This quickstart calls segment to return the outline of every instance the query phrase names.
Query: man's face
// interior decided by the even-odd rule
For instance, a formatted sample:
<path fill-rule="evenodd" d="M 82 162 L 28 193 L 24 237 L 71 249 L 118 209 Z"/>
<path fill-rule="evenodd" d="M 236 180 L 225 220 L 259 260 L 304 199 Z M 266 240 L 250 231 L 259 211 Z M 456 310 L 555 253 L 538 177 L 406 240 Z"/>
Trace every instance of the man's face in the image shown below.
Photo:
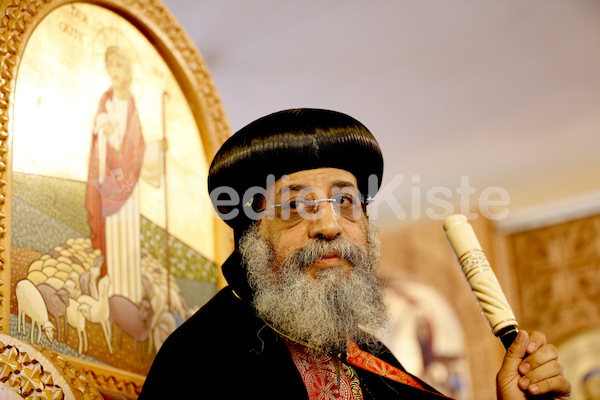
<path fill-rule="evenodd" d="M 106 67 L 110 78 L 115 89 L 127 90 L 129 86 L 131 72 L 127 63 L 124 59 L 117 54 L 112 52 L 107 55 L 106 60 Z"/>
<path fill-rule="evenodd" d="M 328 351 L 344 351 L 349 338 L 358 343 L 373 343 L 373 338 L 368 332 L 376 332 L 385 321 L 387 315 L 376 273 L 380 260 L 379 241 L 359 206 L 352 212 L 344 200 L 334 205 L 326 201 L 319 202 L 319 208 L 310 209 L 310 202 L 304 203 L 314 214 L 308 213 L 305 219 L 289 210 L 292 218 L 285 219 L 281 207 L 270 208 L 271 216 L 265 215 L 257 225 L 252 225 L 240 239 L 239 248 L 248 272 L 248 280 L 253 290 L 253 304 L 259 316 L 285 334 L 309 347 Z M 356 193 L 356 179 L 347 171 L 328 168 L 297 172 L 290 175 L 289 179 L 277 181 L 267 193 L 267 207 L 302 195 L 314 200 L 321 200 L 349 193 Z"/>
<path fill-rule="evenodd" d="M 301 249 L 312 239 L 334 240 L 340 238 L 344 238 L 361 248 L 365 248 L 367 243 L 367 220 L 360 210 L 350 217 L 345 213 L 336 212 L 337 205 L 327 202 L 320 202 L 317 213 L 293 222 L 285 219 L 279 219 L 267 216 L 260 221 L 258 226 L 259 234 L 272 246 L 274 253 L 273 268 L 277 269 L 283 260 L 288 256 Z M 275 182 L 267 191 L 267 207 L 270 199 L 277 205 L 301 197 L 311 200 L 326 199 L 340 193 L 358 193 L 356 177 L 348 171 L 334 168 L 321 168 L 296 172 L 289 175 L 289 179 L 281 179 Z M 337 267 L 347 273 L 352 267 L 351 263 L 335 254 L 329 254 L 305 267 L 305 273 L 315 278 L 323 271 Z"/>

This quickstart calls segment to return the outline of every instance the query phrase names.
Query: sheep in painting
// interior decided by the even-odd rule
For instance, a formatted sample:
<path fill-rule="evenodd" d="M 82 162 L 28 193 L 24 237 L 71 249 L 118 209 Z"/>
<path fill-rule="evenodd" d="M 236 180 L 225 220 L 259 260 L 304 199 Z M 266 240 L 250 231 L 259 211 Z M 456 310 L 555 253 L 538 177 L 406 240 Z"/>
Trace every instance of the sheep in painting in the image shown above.
<path fill-rule="evenodd" d="M 101 266 L 94 266 L 80 275 L 79 281 L 81 290 L 83 294 L 89 295 L 98 300 L 99 295 L 98 290 L 98 281 L 100 277 L 101 271 Z M 103 260 L 103 256 L 96 258 Z"/>
<path fill-rule="evenodd" d="M 60 317 L 64 317 L 64 323 L 65 343 L 68 338 L 68 332 L 66 316 L 66 311 L 69 304 L 69 298 L 67 290 L 63 289 L 57 290 L 53 287 L 47 284 L 41 284 L 36 287 L 44 299 L 49 314 L 54 317 L 57 327 L 57 340 L 61 341 L 61 326 Z"/>
<path fill-rule="evenodd" d="M 17 301 L 18 313 L 18 332 L 21 333 L 21 326 L 25 332 L 25 321 L 28 316 L 31 320 L 31 333 L 30 342 L 34 343 L 33 338 L 35 325 L 38 327 L 38 332 L 37 343 L 41 338 L 42 329 L 51 343 L 54 337 L 55 327 L 49 320 L 47 308 L 42 295 L 33 283 L 27 279 L 23 279 L 16 284 L 15 292 Z"/>
<path fill-rule="evenodd" d="M 150 302 L 146 299 L 142 299 L 139 307 L 133 303 L 130 299 L 118 295 L 114 295 L 109 299 L 110 309 L 110 323 L 111 327 L 115 322 L 120 329 L 119 334 L 119 346 L 121 345 L 122 333 L 124 331 L 134 339 L 134 354 L 137 354 L 137 342 L 143 343 L 149 337 L 151 326 L 153 312 Z"/>
<path fill-rule="evenodd" d="M 97 299 L 89 295 L 82 295 L 77 298 L 77 301 L 82 305 L 84 304 L 89 305 L 89 314 L 88 321 L 95 323 L 100 323 L 111 355 L 113 352 L 111 341 L 112 334 L 111 333 L 111 326 L 109 321 L 110 311 L 108 297 L 108 293 L 110 282 L 109 275 L 104 275 L 98 282 L 98 292 L 99 298 Z"/>
<path fill-rule="evenodd" d="M 177 322 L 173 313 L 167 311 L 163 311 L 158 317 L 153 324 L 153 329 L 152 334 L 153 342 L 157 352 L 162 346 L 167 337 L 177 328 Z"/>
<path fill-rule="evenodd" d="M 88 346 L 88 342 L 86 328 L 86 319 L 90 319 L 90 306 L 87 304 L 79 304 L 76 300 L 70 299 L 70 301 L 66 311 L 66 318 L 69 325 L 76 329 L 78 336 L 78 350 L 81 355 L 83 351 L 87 351 Z"/>

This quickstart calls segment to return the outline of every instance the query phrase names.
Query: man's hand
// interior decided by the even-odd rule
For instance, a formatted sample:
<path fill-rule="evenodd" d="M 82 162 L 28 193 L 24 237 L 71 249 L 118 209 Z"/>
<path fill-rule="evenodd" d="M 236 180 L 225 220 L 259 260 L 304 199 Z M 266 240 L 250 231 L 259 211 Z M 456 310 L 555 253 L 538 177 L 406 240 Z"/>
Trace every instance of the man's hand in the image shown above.
<path fill-rule="evenodd" d="M 497 376 L 497 394 L 499 400 L 520 400 L 529 399 L 542 394 L 544 399 L 566 400 L 570 399 L 570 384 L 563 374 L 563 368 L 558 361 L 558 353 L 556 347 L 546 343 L 546 336 L 539 332 L 533 332 L 530 337 L 526 331 L 520 331 L 514 342 L 509 348 Z"/>
<path fill-rule="evenodd" d="M 108 136 L 112 134 L 115 130 L 115 129 L 112 123 L 107 123 L 103 125 L 102 126 L 102 130 L 104 135 Z"/>

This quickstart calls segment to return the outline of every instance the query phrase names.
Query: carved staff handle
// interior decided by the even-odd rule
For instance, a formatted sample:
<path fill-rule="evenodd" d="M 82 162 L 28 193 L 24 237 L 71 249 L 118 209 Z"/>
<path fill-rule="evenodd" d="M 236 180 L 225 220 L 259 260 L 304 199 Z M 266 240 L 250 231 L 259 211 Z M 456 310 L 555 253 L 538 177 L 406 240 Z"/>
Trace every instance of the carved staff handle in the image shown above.
<path fill-rule="evenodd" d="M 443 224 L 447 239 L 455 254 L 466 278 L 493 332 L 502 342 L 506 349 L 511 345 L 518 332 L 518 324 L 495 275 L 480 245 L 472 227 L 463 214 L 456 214 L 447 218 Z"/>

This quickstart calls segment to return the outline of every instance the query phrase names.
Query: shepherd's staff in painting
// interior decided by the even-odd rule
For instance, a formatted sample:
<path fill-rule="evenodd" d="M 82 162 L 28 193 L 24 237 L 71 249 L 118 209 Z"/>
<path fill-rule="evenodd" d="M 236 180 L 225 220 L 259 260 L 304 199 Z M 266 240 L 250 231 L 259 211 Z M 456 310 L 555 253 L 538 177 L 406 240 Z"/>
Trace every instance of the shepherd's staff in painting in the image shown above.
<path fill-rule="evenodd" d="M 512 310 L 484 253 L 471 225 L 467 222 L 467 218 L 461 214 L 456 214 L 447 218 L 443 224 L 447 239 L 455 254 L 466 278 L 493 332 L 501 341 L 507 350 L 518 334 L 518 324 Z"/>
<path fill-rule="evenodd" d="M 168 203 L 167 169 L 167 148 L 166 125 L 166 102 L 169 98 L 169 94 L 167 91 L 163 91 L 162 98 L 162 145 L 163 149 L 162 154 L 163 168 L 164 200 L 165 224 L 165 237 L 164 241 L 165 255 L 166 281 L 167 295 L 167 304 L 168 310 L 171 310 L 170 285 L 170 278 L 171 274 L 170 267 L 170 258 L 169 235 L 169 226 Z"/>

